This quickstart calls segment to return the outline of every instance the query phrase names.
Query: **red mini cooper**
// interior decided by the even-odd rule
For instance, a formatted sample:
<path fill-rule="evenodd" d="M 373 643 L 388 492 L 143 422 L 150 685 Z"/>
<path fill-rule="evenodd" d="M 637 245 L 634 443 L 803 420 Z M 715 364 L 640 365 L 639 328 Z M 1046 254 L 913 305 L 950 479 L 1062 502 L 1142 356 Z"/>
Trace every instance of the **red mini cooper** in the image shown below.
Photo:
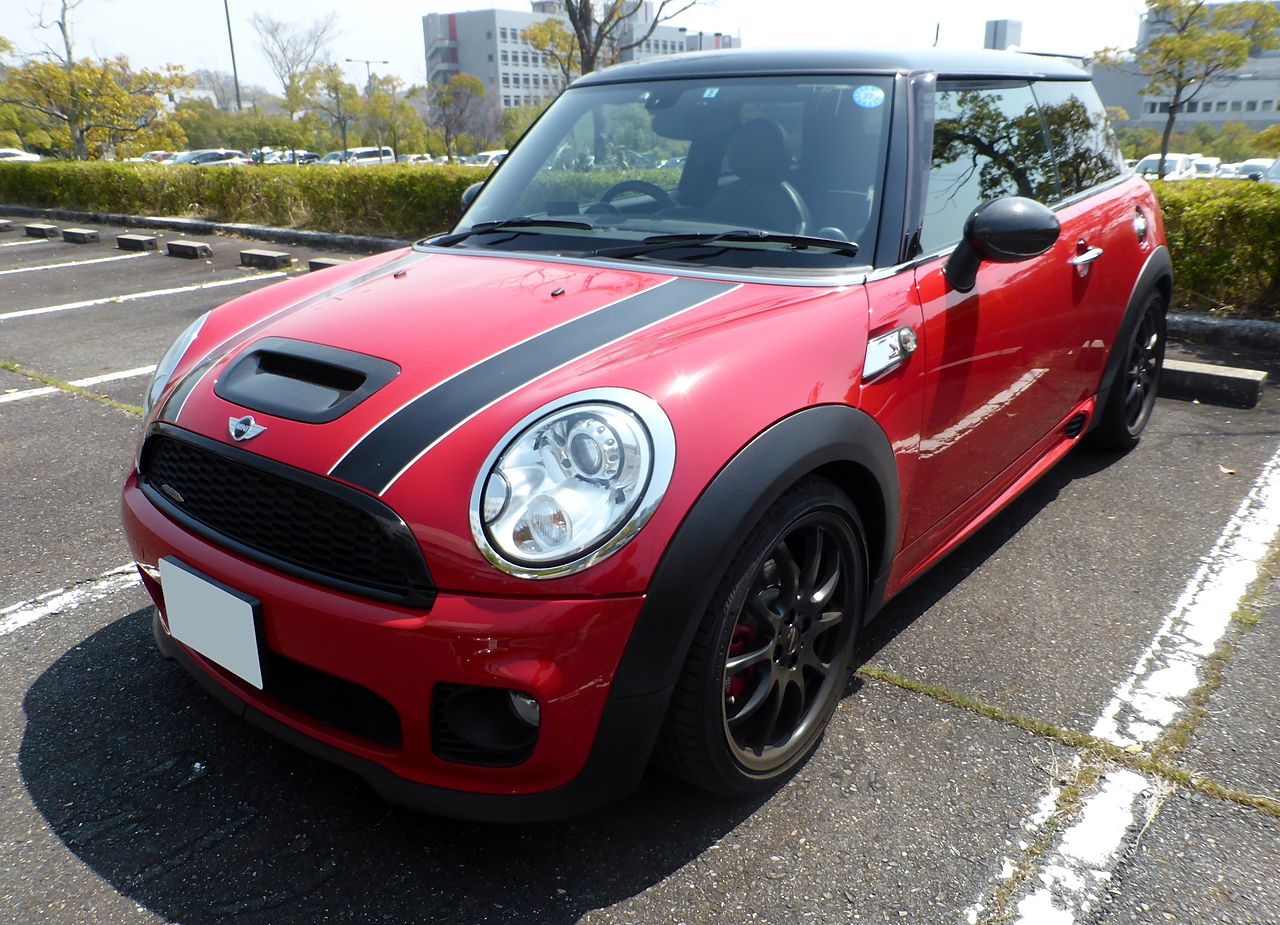
<path fill-rule="evenodd" d="M 592 73 L 563 93 L 468 203 L 451 234 L 245 295 L 197 320 L 164 356 L 149 390 L 144 440 L 123 492 L 124 529 L 156 609 L 157 644 L 248 721 L 359 774 L 388 799 L 443 814 L 500 821 L 574 814 L 633 789 L 651 759 L 711 792 L 742 795 L 773 786 L 813 752 L 846 685 L 859 629 L 894 595 L 977 529 L 1083 439 L 1121 450 L 1135 444 L 1154 406 L 1172 278 L 1159 209 L 1147 184 L 1126 172 L 1087 74 L 1052 57 L 932 51 L 686 54 Z"/>

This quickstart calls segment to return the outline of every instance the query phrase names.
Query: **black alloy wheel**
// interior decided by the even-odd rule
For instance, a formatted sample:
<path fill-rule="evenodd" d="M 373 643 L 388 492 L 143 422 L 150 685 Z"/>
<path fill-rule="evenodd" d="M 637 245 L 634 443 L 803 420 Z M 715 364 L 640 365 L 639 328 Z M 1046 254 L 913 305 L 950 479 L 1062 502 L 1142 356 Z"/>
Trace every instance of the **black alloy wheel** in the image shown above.
<path fill-rule="evenodd" d="M 1157 395 L 1165 353 L 1166 304 L 1159 292 L 1153 292 L 1147 299 L 1129 340 L 1123 344 L 1118 343 L 1114 349 L 1124 351 L 1122 362 L 1105 404 L 1097 413 L 1097 422 L 1089 436 L 1091 444 L 1100 449 L 1126 451 L 1136 446 L 1152 415 Z"/>
<path fill-rule="evenodd" d="M 678 774 L 713 792 L 740 796 L 765 789 L 802 762 L 817 745 L 848 680 L 852 652 L 866 597 L 866 553 L 860 521 L 852 502 L 830 482 L 812 477 L 789 491 L 765 515 L 746 540 L 715 595 L 699 630 L 674 697 L 660 746 L 659 759 Z"/>

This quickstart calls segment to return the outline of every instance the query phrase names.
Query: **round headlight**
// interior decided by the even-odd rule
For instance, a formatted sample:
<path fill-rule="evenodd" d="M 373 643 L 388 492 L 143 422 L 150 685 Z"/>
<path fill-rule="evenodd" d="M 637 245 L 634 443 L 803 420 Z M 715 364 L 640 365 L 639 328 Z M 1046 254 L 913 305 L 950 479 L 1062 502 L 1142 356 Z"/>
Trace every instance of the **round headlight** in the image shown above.
<path fill-rule="evenodd" d="M 510 574 L 531 578 L 556 577 L 582 570 L 615 552 L 644 525 L 667 489 L 674 463 L 674 437 L 670 423 L 656 402 L 638 393 L 617 389 L 601 389 L 577 393 L 546 406 L 513 428 L 494 450 L 481 471 L 471 498 L 471 526 L 477 545 L 490 561 Z"/>
<path fill-rule="evenodd" d="M 145 394 L 144 411 L 149 413 L 166 386 L 173 373 L 187 351 L 198 335 L 209 314 L 206 312 L 193 321 L 171 345 L 158 363 Z"/>

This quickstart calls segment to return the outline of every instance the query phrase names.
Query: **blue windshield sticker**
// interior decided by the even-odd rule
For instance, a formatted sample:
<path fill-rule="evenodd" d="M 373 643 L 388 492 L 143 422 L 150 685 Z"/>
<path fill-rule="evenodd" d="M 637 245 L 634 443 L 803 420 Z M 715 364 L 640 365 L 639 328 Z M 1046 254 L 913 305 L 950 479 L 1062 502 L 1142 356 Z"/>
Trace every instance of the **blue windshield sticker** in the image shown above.
<path fill-rule="evenodd" d="M 853 90 L 853 100 L 859 107 L 870 109 L 876 108 L 882 105 L 885 99 L 885 91 L 879 87 L 872 85 L 862 85 Z"/>
<path fill-rule="evenodd" d="M 717 86 L 712 88 L 708 88 L 704 90 L 703 99 L 713 99 L 718 95 L 719 89 Z"/>

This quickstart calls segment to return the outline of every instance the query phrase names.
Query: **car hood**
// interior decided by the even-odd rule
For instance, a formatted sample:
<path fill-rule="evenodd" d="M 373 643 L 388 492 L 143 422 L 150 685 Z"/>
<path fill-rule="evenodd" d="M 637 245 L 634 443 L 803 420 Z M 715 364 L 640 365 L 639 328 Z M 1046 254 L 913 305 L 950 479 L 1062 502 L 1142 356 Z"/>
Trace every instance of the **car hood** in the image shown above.
<path fill-rule="evenodd" d="M 613 364 L 634 350 L 652 350 L 652 342 L 636 335 L 740 302 L 728 298 L 743 287 L 737 283 L 648 272 L 430 252 L 411 252 L 371 272 L 272 312 L 228 344 L 215 348 L 177 384 L 157 417 L 230 444 L 229 420 L 251 414 L 266 430 L 240 444 L 247 450 L 382 494 L 411 463 L 477 413 L 550 373 L 585 362 L 607 347 Z M 390 374 L 360 394 L 348 397 L 327 417 L 308 416 L 308 409 L 288 406 L 307 386 L 309 359 L 348 370 L 361 367 L 362 358 L 391 366 Z M 253 354 L 275 350 L 285 357 L 271 360 L 276 376 L 263 375 Z M 782 287 L 759 286 L 770 298 L 749 300 L 758 308 L 795 292 Z"/>

